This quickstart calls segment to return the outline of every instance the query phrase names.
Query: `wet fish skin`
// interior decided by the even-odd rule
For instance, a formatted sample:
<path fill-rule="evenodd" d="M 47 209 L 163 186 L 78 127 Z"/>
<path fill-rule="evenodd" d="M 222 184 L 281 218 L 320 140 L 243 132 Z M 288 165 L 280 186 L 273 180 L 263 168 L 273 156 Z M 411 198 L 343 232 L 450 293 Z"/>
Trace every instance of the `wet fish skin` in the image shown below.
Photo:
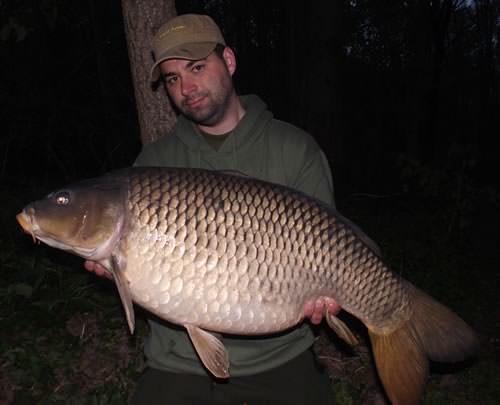
<path fill-rule="evenodd" d="M 132 300 L 164 319 L 185 326 L 203 362 L 215 376 L 229 377 L 229 360 L 221 342 L 206 330 L 245 335 L 266 334 L 287 329 L 302 321 L 304 302 L 322 296 L 333 297 L 344 309 L 357 317 L 367 326 L 373 346 L 378 370 L 389 397 L 393 403 L 417 403 L 422 394 L 428 371 L 428 358 L 441 361 L 459 361 L 473 353 L 477 344 L 474 333 L 460 318 L 390 270 L 377 253 L 373 242 L 352 223 L 324 204 L 288 188 L 243 177 L 201 170 L 161 168 L 134 168 L 117 172 L 52 193 L 47 199 L 28 205 L 17 218 L 25 230 L 44 242 L 100 262 L 113 273 L 132 331 L 134 323 Z M 345 326 L 337 318 L 327 316 L 328 324 L 349 341 Z M 61 206 L 62 197 L 71 197 L 69 202 Z"/>
<path fill-rule="evenodd" d="M 303 305 L 308 298 L 332 294 L 345 309 L 371 323 L 390 322 L 391 317 L 408 306 L 407 292 L 398 279 L 347 225 L 321 203 L 287 189 L 239 177 L 216 175 L 212 172 L 176 171 L 169 175 L 152 176 L 150 169 L 136 172 L 131 177 L 127 211 L 131 213 L 127 244 L 119 249 L 127 252 L 128 278 L 136 281 L 136 301 L 161 313 L 159 298 L 151 293 L 151 282 L 170 292 L 161 298 L 169 308 L 164 311 L 177 321 L 192 323 L 221 332 L 255 334 L 271 333 L 292 326 L 302 319 Z M 354 294 L 344 287 L 352 285 L 378 294 Z"/>

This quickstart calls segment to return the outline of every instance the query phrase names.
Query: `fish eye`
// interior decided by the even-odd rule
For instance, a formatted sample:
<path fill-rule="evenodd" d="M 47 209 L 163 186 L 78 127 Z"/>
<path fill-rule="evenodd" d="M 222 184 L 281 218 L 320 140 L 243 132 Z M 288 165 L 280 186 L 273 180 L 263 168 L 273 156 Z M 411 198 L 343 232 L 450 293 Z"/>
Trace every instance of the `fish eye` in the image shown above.
<path fill-rule="evenodd" d="M 54 196 L 55 202 L 59 205 L 67 205 L 70 201 L 70 196 L 68 192 L 67 191 L 63 191 L 58 193 Z"/>

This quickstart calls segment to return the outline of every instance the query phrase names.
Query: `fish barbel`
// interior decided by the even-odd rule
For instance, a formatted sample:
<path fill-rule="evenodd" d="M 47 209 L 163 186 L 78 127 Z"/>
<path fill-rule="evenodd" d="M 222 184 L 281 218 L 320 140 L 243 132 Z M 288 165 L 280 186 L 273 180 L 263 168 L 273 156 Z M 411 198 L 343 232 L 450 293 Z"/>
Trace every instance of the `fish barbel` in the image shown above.
<path fill-rule="evenodd" d="M 390 270 L 378 254 L 376 245 L 356 226 L 330 207 L 301 193 L 285 187 L 237 175 L 196 169 L 136 167 L 113 172 L 98 178 L 83 181 L 49 194 L 46 198 L 27 205 L 16 218 L 25 231 L 44 243 L 100 263 L 113 275 L 131 332 L 134 328 L 133 302 L 166 320 L 185 327 L 203 364 L 217 377 L 229 378 L 229 358 L 223 344 L 212 332 L 246 335 L 263 335 L 285 330 L 303 321 L 303 308 L 306 301 L 320 297 L 332 297 L 348 312 L 360 319 L 367 327 L 379 376 L 391 401 L 396 404 L 417 404 L 423 394 L 430 361 L 461 362 L 478 348 L 475 334 L 457 315 Z M 352 344 L 357 340 L 341 320 L 327 313 L 328 324 L 345 340 Z"/>

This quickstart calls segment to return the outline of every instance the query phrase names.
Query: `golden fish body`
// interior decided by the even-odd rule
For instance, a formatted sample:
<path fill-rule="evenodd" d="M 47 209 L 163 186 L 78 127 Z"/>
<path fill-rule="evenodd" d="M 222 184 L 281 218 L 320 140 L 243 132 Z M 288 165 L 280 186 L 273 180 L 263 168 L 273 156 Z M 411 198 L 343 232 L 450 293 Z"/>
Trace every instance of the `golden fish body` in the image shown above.
<path fill-rule="evenodd" d="M 388 323 L 395 312 L 408 312 L 408 295 L 405 287 L 398 279 L 346 224 L 321 203 L 287 189 L 235 176 L 222 176 L 213 172 L 176 170 L 170 171 L 161 170 L 152 175 L 151 169 L 135 171 L 129 179 L 129 195 L 127 201 L 128 227 L 119 249 L 126 261 L 125 277 L 130 286 L 134 301 L 164 318 L 180 324 L 189 323 L 220 332 L 244 334 L 262 334 L 280 331 L 298 323 L 303 318 L 303 306 L 307 299 L 324 295 L 333 296 L 347 310 L 371 323 Z M 355 295 L 351 288 L 357 288 Z"/>
<path fill-rule="evenodd" d="M 305 301 L 323 296 L 332 297 L 347 311 L 359 318 L 368 328 L 380 377 L 393 403 L 416 404 L 422 393 L 428 371 L 428 358 L 440 361 L 458 361 L 471 354 L 476 346 L 475 335 L 460 318 L 388 269 L 377 253 L 375 244 L 352 223 L 324 204 L 288 188 L 240 176 L 202 170 L 161 168 L 130 168 L 80 183 L 50 194 L 47 198 L 28 205 L 17 217 L 24 230 L 45 243 L 102 263 L 114 276 L 131 330 L 134 326 L 133 301 L 164 319 L 185 326 L 204 365 L 217 377 L 229 377 L 229 358 L 221 342 L 206 330 L 236 334 L 266 334 L 284 330 L 302 321 Z M 354 337 L 340 320 L 327 314 L 328 324 L 347 341 L 354 342 Z"/>

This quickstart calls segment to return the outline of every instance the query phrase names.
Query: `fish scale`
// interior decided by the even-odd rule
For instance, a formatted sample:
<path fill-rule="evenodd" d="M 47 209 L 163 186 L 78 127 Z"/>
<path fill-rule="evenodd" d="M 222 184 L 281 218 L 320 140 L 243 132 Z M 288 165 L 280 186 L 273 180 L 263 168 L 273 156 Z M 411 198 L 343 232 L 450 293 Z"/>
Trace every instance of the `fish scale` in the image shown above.
<path fill-rule="evenodd" d="M 307 299 L 316 295 L 333 295 L 340 304 L 358 317 L 362 313 L 367 322 L 375 324 L 399 309 L 406 288 L 396 283 L 389 284 L 400 288 L 396 291 L 386 290 L 388 283 L 384 278 L 384 290 L 366 300 L 366 289 L 373 288 L 373 281 L 380 279 L 379 273 L 393 275 L 383 266 L 377 267 L 376 256 L 361 242 L 356 242 L 355 235 L 317 202 L 290 190 L 273 186 L 257 187 L 253 180 L 235 176 L 219 176 L 210 172 L 194 172 L 172 171 L 170 176 L 163 176 L 145 169 L 130 177 L 129 224 L 132 230 L 125 241 L 128 258 L 125 273 L 135 301 L 147 308 L 153 299 L 164 304 L 155 307 L 153 312 L 168 313 L 169 319 L 179 323 L 193 323 L 222 332 L 271 333 L 293 325 L 302 317 L 302 307 Z M 228 273 L 232 275 L 230 285 L 239 288 L 238 297 L 230 296 L 225 288 Z M 356 294 L 343 293 L 346 283 L 362 287 Z M 199 300 L 208 304 L 197 306 L 207 312 L 194 314 L 189 307 Z M 156 263 L 168 260 L 171 265 L 159 275 Z M 230 297 L 233 310 L 220 312 L 223 306 L 211 303 L 224 304 Z M 258 315 L 264 319 L 257 326 L 252 322 Z M 223 293 L 215 295 L 212 285 L 216 285 Z M 162 279 L 173 280 L 167 290 Z M 165 240 L 169 241 L 170 249 L 163 249 Z M 134 292 L 136 283 L 144 293 Z M 167 210 L 159 201 L 169 201 Z M 206 289 L 207 294 L 192 295 Z M 390 301 L 386 300 L 387 295 L 397 298 Z M 211 221 L 217 225 L 209 231 Z M 189 291 L 183 290 L 184 285 L 189 286 Z M 342 252 L 338 256 L 331 252 Z"/>
<path fill-rule="evenodd" d="M 21 226 L 36 239 L 100 263 L 113 275 L 130 329 L 135 329 L 133 301 L 164 319 L 184 326 L 202 362 L 218 378 L 229 378 L 229 356 L 222 342 L 210 331 L 246 335 L 267 334 L 286 330 L 302 321 L 304 304 L 309 300 L 330 297 L 367 326 L 379 375 L 391 401 L 398 404 L 417 404 L 422 395 L 429 368 L 429 360 L 459 362 L 475 352 L 478 345 L 476 336 L 466 323 L 447 308 L 390 270 L 378 252 L 378 247 L 356 226 L 333 209 L 320 202 L 292 189 L 237 175 L 204 170 L 136 167 L 110 173 L 99 178 L 87 180 L 49 194 L 46 198 L 29 204 L 17 217 Z M 340 319 L 327 312 L 325 316 L 329 326 L 348 343 L 355 344 L 357 339 Z"/>

